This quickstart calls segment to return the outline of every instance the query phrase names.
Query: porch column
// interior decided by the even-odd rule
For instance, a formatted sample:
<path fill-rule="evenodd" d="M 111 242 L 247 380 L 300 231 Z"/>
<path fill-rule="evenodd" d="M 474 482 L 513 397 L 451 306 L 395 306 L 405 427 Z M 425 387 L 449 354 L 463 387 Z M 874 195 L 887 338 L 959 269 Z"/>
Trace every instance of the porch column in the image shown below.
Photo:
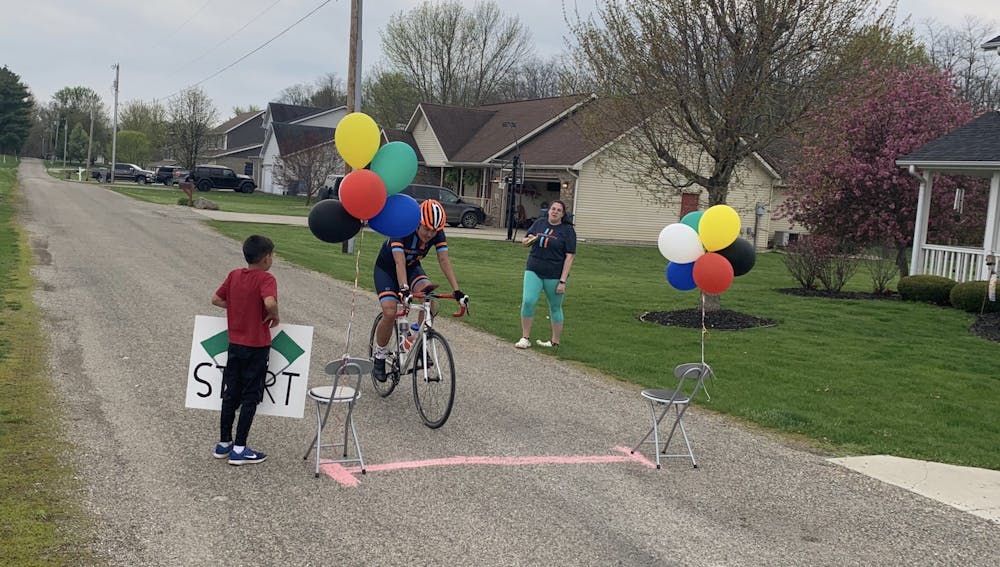
<path fill-rule="evenodd" d="M 920 185 L 914 230 L 914 234 L 909 275 L 917 275 L 922 273 L 924 250 L 926 242 L 932 187 L 932 173 L 928 171 L 923 171 Z"/>
<path fill-rule="evenodd" d="M 994 172 L 991 179 L 987 211 L 985 233 L 983 246 L 984 254 L 989 255 L 991 254 L 996 255 L 998 242 L 998 222 L 1000 222 L 1000 187 L 1000 172 Z M 979 280 L 988 280 L 990 275 L 990 266 L 986 266 L 985 261 L 980 268 Z"/>

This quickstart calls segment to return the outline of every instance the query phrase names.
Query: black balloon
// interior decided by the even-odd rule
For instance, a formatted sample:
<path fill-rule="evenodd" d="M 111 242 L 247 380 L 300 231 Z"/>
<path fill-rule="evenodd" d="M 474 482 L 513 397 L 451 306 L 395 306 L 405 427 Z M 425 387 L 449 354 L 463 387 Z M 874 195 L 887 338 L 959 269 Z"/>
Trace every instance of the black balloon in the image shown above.
<path fill-rule="evenodd" d="M 756 258 L 755 247 L 747 240 L 742 238 L 738 238 L 729 246 L 717 252 L 727 259 L 733 267 L 734 272 L 734 276 L 740 276 L 749 272 L 755 264 Z"/>
<path fill-rule="evenodd" d="M 317 203 L 311 210 L 308 217 L 308 226 L 312 233 L 320 240 L 330 243 L 339 243 L 348 240 L 360 231 L 362 225 L 361 221 L 349 214 L 338 200 L 326 199 Z"/>

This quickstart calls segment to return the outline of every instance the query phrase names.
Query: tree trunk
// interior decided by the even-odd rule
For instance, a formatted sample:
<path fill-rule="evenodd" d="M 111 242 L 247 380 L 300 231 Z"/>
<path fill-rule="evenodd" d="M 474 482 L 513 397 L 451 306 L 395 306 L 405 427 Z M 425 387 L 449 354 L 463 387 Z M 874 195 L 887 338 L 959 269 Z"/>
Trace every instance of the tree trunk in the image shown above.
<path fill-rule="evenodd" d="M 705 312 L 716 312 L 721 310 L 721 294 L 709 294 L 703 292 L 702 294 L 704 309 Z"/>

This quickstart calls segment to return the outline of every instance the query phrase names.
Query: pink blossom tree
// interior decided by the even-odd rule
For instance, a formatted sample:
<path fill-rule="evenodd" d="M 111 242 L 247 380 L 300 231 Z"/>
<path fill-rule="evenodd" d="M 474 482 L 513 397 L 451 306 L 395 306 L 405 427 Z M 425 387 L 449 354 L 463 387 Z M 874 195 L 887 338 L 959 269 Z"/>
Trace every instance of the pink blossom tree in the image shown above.
<path fill-rule="evenodd" d="M 798 158 L 790 177 L 789 197 L 779 209 L 779 214 L 813 233 L 835 237 L 847 245 L 866 246 L 878 243 L 894 247 L 901 275 L 908 272 L 906 249 L 912 242 L 920 181 L 895 164 L 896 160 L 972 119 L 971 106 L 960 97 L 950 77 L 932 66 L 916 66 L 874 69 L 847 85 L 828 112 L 817 118 L 801 138 Z M 935 176 L 928 233 L 932 241 L 951 244 L 970 244 L 977 230 L 981 238 L 985 212 L 986 190 L 982 181 L 964 178 Z M 963 211 L 960 215 L 953 207 L 956 187 L 966 188 Z"/>

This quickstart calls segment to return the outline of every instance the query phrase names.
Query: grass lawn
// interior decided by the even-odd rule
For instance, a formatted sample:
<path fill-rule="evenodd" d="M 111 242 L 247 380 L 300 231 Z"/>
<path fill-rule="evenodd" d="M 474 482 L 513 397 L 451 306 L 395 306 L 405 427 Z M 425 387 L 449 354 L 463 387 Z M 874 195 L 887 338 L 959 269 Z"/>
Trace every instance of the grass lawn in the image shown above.
<path fill-rule="evenodd" d="M 309 210 L 304 196 L 289 196 L 269 194 L 257 192 L 250 194 L 246 194 L 229 191 L 213 191 L 205 192 L 195 191 L 194 197 L 204 197 L 216 203 L 221 211 L 244 213 L 301 216 L 308 216 Z M 136 184 L 125 184 L 118 181 L 114 186 L 102 183 L 102 186 L 137 199 L 159 204 L 178 206 L 178 200 L 187 197 L 185 193 L 175 187 L 171 188 L 161 185 L 147 187 Z"/>
<path fill-rule="evenodd" d="M 32 302 L 31 251 L 25 234 L 17 229 L 14 222 L 14 203 L 18 197 L 15 186 L 15 161 L 9 155 L 5 163 L 0 160 L 0 335 L 0 384 L 4 388 L 0 400 L 0 540 L 3 544 L 0 559 L 1 566 L 93 565 L 93 558 L 86 555 L 88 521 L 74 492 L 81 489 L 72 469 L 57 458 L 67 445 L 58 420 L 58 404 L 46 374 L 46 341 L 37 322 L 41 317 Z"/>
<path fill-rule="evenodd" d="M 838 300 L 787 295 L 775 290 L 796 286 L 777 254 L 761 254 L 754 269 L 722 295 L 723 308 L 778 321 L 775 327 L 736 331 L 709 331 L 705 341 L 705 359 L 716 370 L 716 380 L 708 386 L 712 400 L 700 399 L 700 405 L 766 427 L 808 438 L 818 447 L 836 454 L 885 454 L 1000 470 L 1000 421 L 995 418 L 1000 396 L 1000 374 L 994 369 L 1000 346 L 969 333 L 974 317 L 958 310 L 896 301 Z M 674 364 L 700 360 L 700 330 L 662 326 L 637 320 L 643 312 L 694 308 L 698 303 L 697 292 L 678 292 L 667 286 L 663 274 L 665 262 L 655 247 L 642 248 L 581 243 L 571 277 L 565 306 L 566 322 L 562 347 L 551 355 L 584 364 L 623 380 L 645 386 L 664 386 Z M 452 238 L 450 253 L 463 291 L 472 295 L 473 316 L 464 322 L 513 342 L 519 337 L 519 304 L 526 249 L 506 242 Z M 354 257 L 314 238 L 307 228 L 212 221 L 214 228 L 238 241 L 255 232 L 275 239 L 276 253 L 289 261 L 349 282 L 354 280 Z M 361 285 L 370 291 L 372 264 L 383 237 L 367 232 L 361 243 Z M 549 338 L 544 297 L 539 307 L 533 338 Z M 870 281 L 862 270 L 844 290 L 870 291 Z M 433 257 L 423 263 L 431 278 L 444 283 Z M 365 327 L 375 305 L 360 315 Z"/>

